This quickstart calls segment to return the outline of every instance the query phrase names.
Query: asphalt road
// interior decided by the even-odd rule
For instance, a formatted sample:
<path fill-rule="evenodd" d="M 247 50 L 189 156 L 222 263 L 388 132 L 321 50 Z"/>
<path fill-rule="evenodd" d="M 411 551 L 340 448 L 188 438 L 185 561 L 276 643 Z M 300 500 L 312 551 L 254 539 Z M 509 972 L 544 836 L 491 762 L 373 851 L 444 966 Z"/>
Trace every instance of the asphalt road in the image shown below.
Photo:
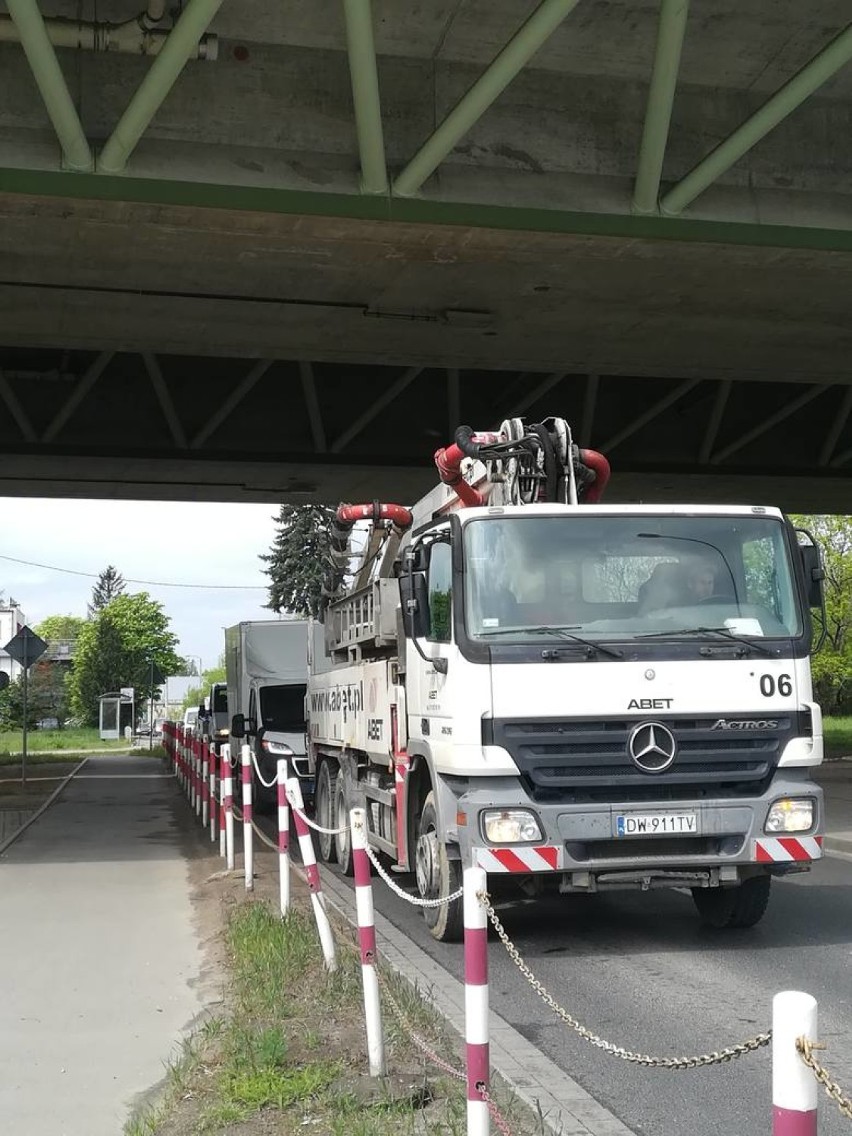
<path fill-rule="evenodd" d="M 594 898 L 573 897 L 505 904 L 498 911 L 509 934 L 536 975 L 568 1010 L 596 1032 L 632 1050 L 661 1055 L 699 1054 L 728 1046 L 770 1028 L 772 995 L 784 989 L 802 989 L 818 999 L 821 1037 L 830 1046 L 822 1058 L 843 1084 L 852 1087 L 852 862 L 828 857 L 808 875 L 775 882 L 768 912 L 756 929 L 715 933 L 700 926 L 690 896 L 676 892 L 614 893 Z M 491 1006 L 640 1136 L 743 1136 L 771 1130 L 770 1056 L 767 1048 L 720 1067 L 680 1072 L 639 1068 L 607 1056 L 572 1034 L 536 996 L 495 937 L 490 956 Z M 376 907 L 456 977 L 462 978 L 462 948 L 433 942 L 418 912 L 393 895 L 378 879 L 374 885 Z M 849 1136 L 849 1123 L 823 1095 L 820 1104 L 820 1136 Z"/>

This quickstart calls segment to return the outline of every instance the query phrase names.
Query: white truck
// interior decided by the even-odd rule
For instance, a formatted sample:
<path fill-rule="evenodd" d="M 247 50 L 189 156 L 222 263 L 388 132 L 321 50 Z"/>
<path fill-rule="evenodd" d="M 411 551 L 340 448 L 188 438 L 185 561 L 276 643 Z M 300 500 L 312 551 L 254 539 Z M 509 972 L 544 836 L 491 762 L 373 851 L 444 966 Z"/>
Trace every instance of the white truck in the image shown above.
<path fill-rule="evenodd" d="M 441 483 L 411 510 L 395 505 L 340 506 L 324 622 L 325 652 L 314 648 L 308 685 L 309 759 L 316 778 L 316 814 L 325 827 L 340 826 L 355 803 L 368 809 L 370 845 L 403 871 L 414 870 L 420 896 L 436 899 L 457 892 L 463 867 L 477 862 L 496 881 L 516 881 L 531 896 L 549 886 L 565 893 L 590 893 L 611 888 L 689 888 L 702 919 L 717 927 L 754 925 L 765 912 L 772 876 L 807 870 L 822 853 L 823 797 L 810 772 L 823 758 L 821 714 L 813 699 L 810 666 L 811 608 L 821 605 L 820 552 L 807 533 L 798 534 L 778 509 L 764 506 L 601 505 L 609 467 L 603 455 L 575 446 L 565 420 L 528 425 L 514 418 L 487 435 L 461 427 L 453 444 L 435 454 Z M 423 910 L 433 936 L 450 941 L 463 929 L 460 899 Z M 348 577 L 346 539 L 359 519 L 372 527 L 356 578 Z M 320 837 L 320 855 L 353 870 L 348 837 Z"/>
<path fill-rule="evenodd" d="M 305 739 L 305 703 L 307 672 L 307 646 L 308 622 L 303 620 L 244 621 L 225 630 L 225 643 L 228 712 L 230 716 L 230 737 L 232 760 L 238 760 L 242 744 L 248 739 L 255 757 L 254 787 L 255 801 L 263 812 L 277 805 L 277 790 L 269 784 L 274 781 L 279 759 L 286 757 L 296 775 L 304 780 L 303 791 L 309 798 L 312 794 L 312 781 L 309 775 Z"/>

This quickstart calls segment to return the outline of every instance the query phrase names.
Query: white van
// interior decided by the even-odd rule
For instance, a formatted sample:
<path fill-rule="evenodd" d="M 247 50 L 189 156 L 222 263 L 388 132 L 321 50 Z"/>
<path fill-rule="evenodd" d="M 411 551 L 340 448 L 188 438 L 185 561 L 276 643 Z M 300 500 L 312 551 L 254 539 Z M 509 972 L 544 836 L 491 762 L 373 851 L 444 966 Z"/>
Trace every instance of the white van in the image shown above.
<path fill-rule="evenodd" d="M 183 729 L 192 731 L 196 724 L 198 716 L 198 708 L 189 708 L 184 712 L 183 725 Z"/>

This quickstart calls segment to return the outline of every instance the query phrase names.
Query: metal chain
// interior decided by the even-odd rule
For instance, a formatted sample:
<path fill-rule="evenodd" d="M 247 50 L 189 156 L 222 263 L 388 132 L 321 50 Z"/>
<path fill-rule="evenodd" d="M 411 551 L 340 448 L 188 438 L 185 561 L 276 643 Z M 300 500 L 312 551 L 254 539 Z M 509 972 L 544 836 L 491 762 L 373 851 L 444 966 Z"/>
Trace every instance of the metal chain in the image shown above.
<path fill-rule="evenodd" d="M 497 1127 L 504 1136 L 513 1136 L 506 1119 L 501 1113 L 485 1087 L 482 1083 L 478 1083 L 476 1087 L 485 1103 L 494 1122 Z"/>
<path fill-rule="evenodd" d="M 379 985 L 383 995 L 391 1007 L 394 1014 L 415 1046 L 423 1052 L 432 1063 L 448 1074 L 459 1080 L 466 1082 L 466 1074 L 460 1070 L 451 1065 L 437 1054 L 433 1048 L 415 1031 L 403 1010 L 391 993 L 388 987 L 379 974 Z"/>
<path fill-rule="evenodd" d="M 817 1080 L 825 1089 L 826 1093 L 837 1105 L 841 1113 L 848 1119 L 852 1119 L 852 1099 L 845 1093 L 837 1082 L 833 1080 L 828 1072 L 813 1056 L 813 1049 L 822 1047 L 802 1036 L 796 1040 L 796 1048 L 803 1061 L 813 1072 Z"/>
<path fill-rule="evenodd" d="M 365 851 L 378 874 L 394 893 L 412 905 L 423 908 L 430 908 L 439 907 L 459 899 L 463 896 L 463 886 L 455 892 L 439 899 L 428 899 L 412 896 L 403 890 L 387 873 L 370 847 L 368 846 Z"/>
<path fill-rule="evenodd" d="M 682 1057 L 655 1057 L 628 1050 L 602 1038 L 583 1025 L 559 1005 L 522 959 L 519 952 L 509 938 L 494 910 L 487 892 L 478 892 L 477 895 L 507 952 L 521 973 L 529 982 L 535 992 L 549 1008 L 583 1039 L 610 1056 L 643 1066 L 673 1070 L 690 1069 L 725 1063 L 768 1045 L 772 1036 L 771 1031 L 757 1035 L 746 1041 L 721 1050 L 698 1056 Z"/>
<path fill-rule="evenodd" d="M 349 825 L 334 829 L 327 828 L 320 825 L 307 816 L 303 811 L 295 806 L 288 798 L 289 807 L 301 818 L 308 827 L 320 833 L 332 836 L 341 835 L 349 831 Z"/>
<path fill-rule="evenodd" d="M 259 769 L 254 751 L 251 751 L 251 760 L 257 777 L 261 785 L 266 789 L 270 789 L 276 786 L 278 781 L 277 772 L 270 782 L 266 782 L 263 778 Z"/>

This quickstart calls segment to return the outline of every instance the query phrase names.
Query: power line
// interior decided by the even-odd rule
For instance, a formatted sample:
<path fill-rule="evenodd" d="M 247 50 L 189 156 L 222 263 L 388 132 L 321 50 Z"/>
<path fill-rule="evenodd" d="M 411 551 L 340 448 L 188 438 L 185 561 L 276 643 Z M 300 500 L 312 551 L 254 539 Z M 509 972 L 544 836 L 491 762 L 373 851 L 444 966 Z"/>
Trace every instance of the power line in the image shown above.
<path fill-rule="evenodd" d="M 135 579 L 123 577 L 126 583 L 158 587 L 166 587 L 202 590 L 267 590 L 265 585 L 231 585 L 188 583 Z M 0 560 L 8 561 L 27 566 L 36 567 L 51 571 L 94 579 L 100 579 L 100 573 L 94 573 L 77 570 L 68 569 L 0 554 Z"/>

